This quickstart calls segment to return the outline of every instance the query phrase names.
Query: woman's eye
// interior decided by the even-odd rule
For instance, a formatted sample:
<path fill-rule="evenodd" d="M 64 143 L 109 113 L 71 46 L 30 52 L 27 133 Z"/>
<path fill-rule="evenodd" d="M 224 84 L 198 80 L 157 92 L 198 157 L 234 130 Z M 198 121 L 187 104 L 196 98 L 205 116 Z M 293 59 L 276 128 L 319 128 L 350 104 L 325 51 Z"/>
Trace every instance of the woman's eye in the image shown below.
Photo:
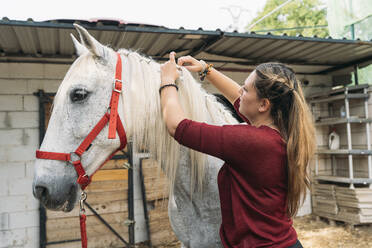
<path fill-rule="evenodd" d="M 87 97 L 89 94 L 89 92 L 85 89 L 74 89 L 70 94 L 70 98 L 72 102 L 77 103 L 75 102 L 80 102 L 87 98 Z"/>

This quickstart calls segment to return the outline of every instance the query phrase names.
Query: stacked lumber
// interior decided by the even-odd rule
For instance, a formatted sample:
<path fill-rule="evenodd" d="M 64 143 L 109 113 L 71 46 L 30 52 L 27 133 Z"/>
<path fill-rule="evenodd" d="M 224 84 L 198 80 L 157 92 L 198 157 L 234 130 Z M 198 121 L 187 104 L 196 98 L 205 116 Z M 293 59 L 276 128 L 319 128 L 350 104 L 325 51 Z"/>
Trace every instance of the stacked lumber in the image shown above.
<path fill-rule="evenodd" d="M 331 184 L 325 184 L 314 183 L 312 186 L 313 212 L 321 216 L 331 217 L 335 217 L 338 213 L 339 209 L 338 209 L 335 190 L 335 186 Z"/>
<path fill-rule="evenodd" d="M 347 186 L 344 187 L 331 184 L 326 184 L 314 183 L 312 188 L 313 210 L 314 214 L 332 220 L 341 221 L 353 225 L 368 223 L 372 223 L 372 189 L 364 187 L 351 189 Z"/>
<path fill-rule="evenodd" d="M 339 219 L 348 223 L 355 224 L 368 223 L 372 223 L 372 189 L 366 188 L 359 188 L 351 189 L 346 187 L 342 187 L 336 186 L 336 193 L 337 203 L 340 210 L 338 216 Z"/>

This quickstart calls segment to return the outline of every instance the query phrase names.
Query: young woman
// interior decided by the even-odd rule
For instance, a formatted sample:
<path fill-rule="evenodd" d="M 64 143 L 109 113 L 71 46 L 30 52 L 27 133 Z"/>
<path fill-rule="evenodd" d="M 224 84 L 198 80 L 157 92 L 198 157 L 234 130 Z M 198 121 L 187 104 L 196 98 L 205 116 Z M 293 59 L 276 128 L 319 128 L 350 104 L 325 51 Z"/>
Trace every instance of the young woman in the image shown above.
<path fill-rule="evenodd" d="M 315 149 L 314 127 L 311 116 L 305 101 L 301 87 L 292 69 L 280 63 L 267 63 L 258 65 L 254 71 L 249 75 L 242 87 L 203 61 L 199 61 L 190 56 L 180 57 L 178 61 L 178 66 L 184 66 L 192 72 L 199 72 L 204 76 L 232 103 L 239 114 L 248 124 L 217 126 L 205 124 L 186 119 L 179 101 L 175 80 L 180 76 L 176 67 L 175 55 L 173 51 L 170 55 L 170 60 L 161 66 L 161 76 L 162 84 L 160 88 L 160 93 L 163 117 L 169 132 L 180 144 L 199 151 L 223 159 L 225 163 L 219 172 L 218 181 L 222 215 L 222 222 L 220 230 L 220 236 L 224 247 L 246 248 L 251 247 L 302 247 L 292 226 L 292 218 L 296 215 L 309 183 L 307 167 Z"/>

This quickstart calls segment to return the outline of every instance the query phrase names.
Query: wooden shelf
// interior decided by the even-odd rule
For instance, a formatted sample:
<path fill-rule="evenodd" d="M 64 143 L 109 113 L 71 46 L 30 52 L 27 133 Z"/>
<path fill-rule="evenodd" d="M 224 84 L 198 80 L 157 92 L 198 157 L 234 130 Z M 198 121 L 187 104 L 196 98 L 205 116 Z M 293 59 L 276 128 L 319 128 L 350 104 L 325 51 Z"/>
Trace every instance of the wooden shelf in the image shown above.
<path fill-rule="evenodd" d="M 366 178 L 355 178 L 351 179 L 347 177 L 329 176 L 324 176 L 316 175 L 318 176 L 314 176 L 314 179 L 322 181 L 334 182 L 345 183 L 362 184 L 368 184 L 372 183 L 372 179 Z"/>
<path fill-rule="evenodd" d="M 329 149 L 318 149 L 316 152 L 316 154 L 334 154 L 347 155 L 351 154 L 352 155 L 372 155 L 372 150 L 353 149 L 352 150 L 344 149 L 331 150 Z"/>
<path fill-rule="evenodd" d="M 309 103 L 319 103 L 330 102 L 338 100 L 351 99 L 365 99 L 369 97 L 369 94 L 361 93 L 347 93 L 349 94 L 344 94 L 332 96 L 328 96 L 319 98 L 316 98 L 308 100 Z"/>
<path fill-rule="evenodd" d="M 328 125 L 342 124 L 349 123 L 370 123 L 372 122 L 372 118 L 362 118 L 352 117 L 350 118 L 326 118 L 326 119 L 315 122 L 316 127 L 317 126 Z"/>
<path fill-rule="evenodd" d="M 360 84 L 362 85 L 357 85 L 343 88 L 335 90 L 331 90 L 329 91 L 316 93 L 308 96 L 307 99 L 312 100 L 310 99 L 319 98 L 323 98 L 334 95 L 339 95 L 344 93 L 346 89 L 348 89 L 348 93 L 355 93 L 355 91 L 360 91 L 364 89 L 369 87 L 369 84 Z"/>

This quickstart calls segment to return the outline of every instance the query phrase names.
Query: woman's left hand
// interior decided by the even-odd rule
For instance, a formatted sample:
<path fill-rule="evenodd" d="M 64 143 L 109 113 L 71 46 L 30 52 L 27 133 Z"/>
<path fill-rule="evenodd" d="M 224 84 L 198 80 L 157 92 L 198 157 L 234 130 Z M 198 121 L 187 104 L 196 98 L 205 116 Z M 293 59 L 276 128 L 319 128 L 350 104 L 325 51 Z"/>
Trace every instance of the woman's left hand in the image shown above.
<path fill-rule="evenodd" d="M 170 84 L 174 83 L 176 79 L 180 76 L 176 63 L 175 58 L 176 53 L 175 52 L 171 52 L 169 56 L 169 61 L 161 65 L 161 86 L 166 84 Z"/>

